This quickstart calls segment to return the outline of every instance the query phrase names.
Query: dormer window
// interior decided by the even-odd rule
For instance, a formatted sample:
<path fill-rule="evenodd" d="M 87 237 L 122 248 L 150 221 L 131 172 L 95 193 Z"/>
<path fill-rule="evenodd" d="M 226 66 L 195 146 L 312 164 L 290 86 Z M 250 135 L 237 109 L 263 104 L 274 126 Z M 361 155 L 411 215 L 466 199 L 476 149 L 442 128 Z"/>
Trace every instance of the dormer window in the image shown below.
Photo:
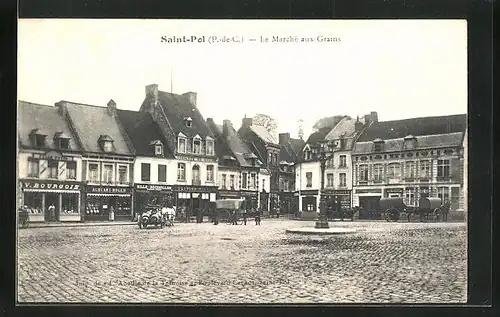
<path fill-rule="evenodd" d="M 163 156 L 163 145 L 161 141 L 157 140 L 153 141 L 149 144 L 154 148 L 154 155 L 157 156 Z"/>
<path fill-rule="evenodd" d="M 180 153 L 186 153 L 186 145 L 187 141 L 186 136 L 184 136 L 181 132 L 178 136 L 177 152 Z"/>
<path fill-rule="evenodd" d="M 98 140 L 98 143 L 101 148 L 104 152 L 112 152 L 113 150 L 113 145 L 114 141 L 110 136 L 106 135 L 101 135 Z"/>
<path fill-rule="evenodd" d="M 201 154 L 201 137 L 198 135 L 196 135 L 193 139 L 193 153 L 196 154 Z"/>
<path fill-rule="evenodd" d="M 65 134 L 62 132 L 57 132 L 54 136 L 54 142 L 59 149 L 69 149 L 69 143 L 70 137 Z"/>
<path fill-rule="evenodd" d="M 404 148 L 407 150 L 415 149 L 417 144 L 416 143 L 416 137 L 412 135 L 409 135 L 404 138 Z"/>
<path fill-rule="evenodd" d="M 192 118 L 190 117 L 185 117 L 184 120 L 186 127 L 191 128 L 192 126 Z"/>
<path fill-rule="evenodd" d="M 209 137 L 207 137 L 206 142 L 206 155 L 212 156 L 213 154 L 214 156 L 214 141 Z"/>
<path fill-rule="evenodd" d="M 383 150 L 384 141 L 382 139 L 378 138 L 373 141 L 374 151 L 375 152 L 382 152 Z"/>
<path fill-rule="evenodd" d="M 39 129 L 34 129 L 30 132 L 29 136 L 33 147 L 41 147 L 45 146 L 46 135 L 42 133 Z"/>

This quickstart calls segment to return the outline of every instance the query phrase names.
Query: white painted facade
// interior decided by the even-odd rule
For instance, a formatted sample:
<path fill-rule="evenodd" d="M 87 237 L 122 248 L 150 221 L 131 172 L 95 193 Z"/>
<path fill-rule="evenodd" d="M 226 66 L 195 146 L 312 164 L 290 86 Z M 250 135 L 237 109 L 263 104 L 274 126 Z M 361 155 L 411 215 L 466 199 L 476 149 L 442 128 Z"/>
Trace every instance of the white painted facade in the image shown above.
<path fill-rule="evenodd" d="M 319 191 L 321 187 L 321 171 L 320 164 L 317 160 L 312 162 L 303 162 L 296 165 L 295 168 L 296 179 L 295 180 L 296 187 L 296 191 L 298 191 L 299 201 L 299 210 L 303 211 L 303 200 L 305 196 L 316 196 L 316 206 L 315 211 L 319 212 L 319 206 L 320 198 Z M 309 191 L 311 190 L 315 190 L 319 192 L 315 195 L 304 195 L 302 191 Z M 308 175 L 310 175 L 310 181 L 308 181 Z"/>

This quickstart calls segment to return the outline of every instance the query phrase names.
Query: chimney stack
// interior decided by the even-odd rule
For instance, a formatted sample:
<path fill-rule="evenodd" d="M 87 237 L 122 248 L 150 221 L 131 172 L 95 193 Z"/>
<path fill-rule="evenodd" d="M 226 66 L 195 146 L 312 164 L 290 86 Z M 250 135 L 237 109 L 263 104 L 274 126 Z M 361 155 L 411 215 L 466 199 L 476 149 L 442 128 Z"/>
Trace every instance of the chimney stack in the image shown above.
<path fill-rule="evenodd" d="M 365 115 L 364 114 L 364 118 L 365 124 L 367 124 L 371 123 L 371 115 L 367 115 L 369 114 Z"/>
<path fill-rule="evenodd" d="M 189 101 L 193 107 L 197 107 L 197 93 L 195 92 L 188 92 L 182 95 L 185 96 L 189 99 Z"/>
<path fill-rule="evenodd" d="M 111 99 L 108 103 L 107 105 L 109 113 L 110 113 L 112 117 L 116 117 L 117 114 L 116 109 L 117 109 L 116 107 L 116 103 Z"/>
<path fill-rule="evenodd" d="M 285 145 L 290 139 L 290 133 L 280 133 L 279 136 L 279 144 L 281 145 Z"/>
<path fill-rule="evenodd" d="M 158 85 L 156 84 L 153 84 L 146 86 L 146 98 L 152 98 L 156 100 L 158 99 Z"/>
<path fill-rule="evenodd" d="M 223 135 L 226 139 L 227 138 L 229 134 L 229 130 L 232 126 L 231 121 L 229 120 L 223 120 Z"/>
<path fill-rule="evenodd" d="M 373 111 L 372 111 L 370 115 L 371 117 L 371 122 L 373 122 L 377 123 L 378 121 L 378 116 L 377 112 Z"/>
<path fill-rule="evenodd" d="M 252 126 L 253 122 L 253 120 L 254 119 L 250 118 L 244 117 L 246 118 L 243 118 L 242 122 L 242 126 L 243 128 L 247 128 L 251 126 Z"/>
<path fill-rule="evenodd" d="M 55 105 L 58 109 L 60 114 L 63 116 L 65 116 L 67 113 L 67 106 L 68 102 L 66 101 L 60 101 L 56 103 L 55 104 Z"/>

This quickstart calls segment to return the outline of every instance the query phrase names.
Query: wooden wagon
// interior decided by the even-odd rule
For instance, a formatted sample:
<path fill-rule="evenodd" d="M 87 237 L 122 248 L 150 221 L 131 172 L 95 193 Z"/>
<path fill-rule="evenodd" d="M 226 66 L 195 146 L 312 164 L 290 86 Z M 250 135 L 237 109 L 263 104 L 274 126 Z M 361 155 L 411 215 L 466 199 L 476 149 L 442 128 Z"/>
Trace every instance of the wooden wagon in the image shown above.
<path fill-rule="evenodd" d="M 398 221 L 402 212 L 406 212 L 406 206 L 404 203 L 403 198 L 395 197 L 390 197 L 386 198 L 380 198 L 380 207 L 382 211 L 384 219 L 389 222 L 394 221 Z"/>
<path fill-rule="evenodd" d="M 439 221 L 440 217 L 442 213 L 442 209 L 443 207 L 441 203 L 441 199 L 436 197 L 424 197 L 419 199 L 419 208 L 420 220 L 423 221 L 424 219 L 427 220 L 432 216 L 432 220 Z"/>
<path fill-rule="evenodd" d="M 215 201 L 216 208 L 215 212 L 216 222 L 225 222 L 229 224 L 243 224 L 243 216 L 242 214 L 244 210 L 245 206 L 245 200 L 241 198 L 239 199 L 221 199 Z"/>

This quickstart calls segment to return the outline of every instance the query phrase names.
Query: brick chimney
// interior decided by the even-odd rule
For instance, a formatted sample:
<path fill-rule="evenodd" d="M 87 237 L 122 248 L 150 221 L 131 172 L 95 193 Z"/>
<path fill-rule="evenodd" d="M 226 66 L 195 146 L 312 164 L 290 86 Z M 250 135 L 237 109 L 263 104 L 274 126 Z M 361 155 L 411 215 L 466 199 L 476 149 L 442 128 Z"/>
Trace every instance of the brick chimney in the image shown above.
<path fill-rule="evenodd" d="M 197 106 L 197 93 L 195 92 L 186 92 L 188 93 L 184 93 L 183 96 L 186 96 L 191 104 L 192 105 L 195 107 Z"/>
<path fill-rule="evenodd" d="M 371 120 L 371 122 L 376 122 L 374 123 L 378 122 L 378 113 L 374 111 L 373 110 L 370 114 Z"/>
<path fill-rule="evenodd" d="M 355 123 L 355 131 L 360 131 L 362 129 L 363 125 L 364 124 L 359 121 L 359 117 L 358 115 Z"/>
<path fill-rule="evenodd" d="M 111 99 L 108 103 L 107 105 L 108 109 L 109 112 L 112 117 L 116 117 L 117 113 L 116 103 Z"/>
<path fill-rule="evenodd" d="M 280 133 L 279 136 L 279 144 L 281 145 L 285 145 L 290 139 L 290 133 Z"/>
<path fill-rule="evenodd" d="M 371 115 L 367 114 L 368 115 L 364 115 L 365 124 L 367 124 L 371 123 Z"/>
<path fill-rule="evenodd" d="M 252 118 L 248 118 L 246 117 L 242 119 L 242 128 L 247 128 L 251 126 L 252 126 L 253 122 L 253 119 Z"/>
<path fill-rule="evenodd" d="M 226 139 L 227 138 L 229 134 L 229 130 L 232 126 L 231 121 L 229 120 L 223 120 L 223 135 Z"/>
<path fill-rule="evenodd" d="M 152 98 L 156 100 L 157 98 L 158 100 L 158 85 L 156 84 L 152 84 L 145 87 L 147 88 L 145 90 L 146 94 L 146 98 Z"/>

